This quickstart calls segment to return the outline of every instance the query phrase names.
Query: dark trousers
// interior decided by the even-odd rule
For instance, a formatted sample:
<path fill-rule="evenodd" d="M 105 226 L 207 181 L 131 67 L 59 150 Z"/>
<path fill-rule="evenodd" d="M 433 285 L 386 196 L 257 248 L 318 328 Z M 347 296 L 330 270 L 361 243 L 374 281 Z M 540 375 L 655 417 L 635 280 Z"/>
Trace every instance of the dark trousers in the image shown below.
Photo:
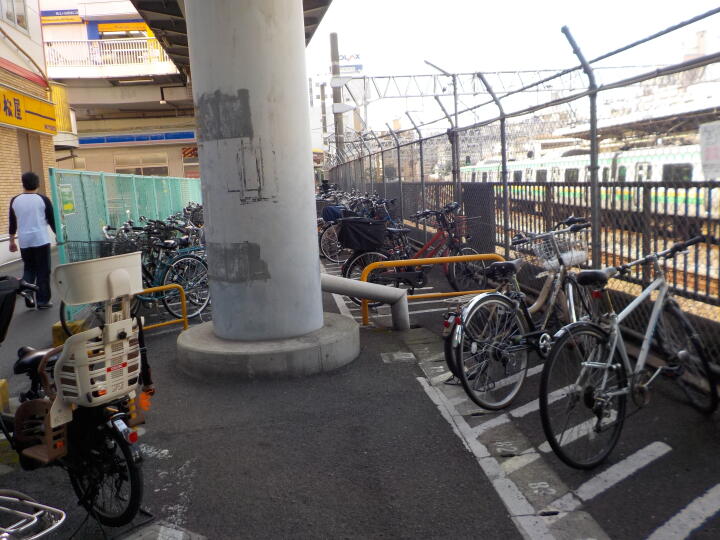
<path fill-rule="evenodd" d="M 24 268 L 23 279 L 30 283 L 38 285 L 37 302 L 40 304 L 45 304 L 49 302 L 51 297 L 50 280 L 51 267 L 50 254 L 50 243 L 42 246 L 19 249 L 24 263 Z"/>

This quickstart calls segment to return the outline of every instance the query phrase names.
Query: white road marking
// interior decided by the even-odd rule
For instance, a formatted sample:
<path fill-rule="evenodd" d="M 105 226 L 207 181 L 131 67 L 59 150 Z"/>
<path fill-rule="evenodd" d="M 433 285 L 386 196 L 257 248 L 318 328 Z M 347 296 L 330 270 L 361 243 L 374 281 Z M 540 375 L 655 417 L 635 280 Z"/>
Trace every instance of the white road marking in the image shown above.
<path fill-rule="evenodd" d="M 686 538 L 696 529 L 717 513 L 720 509 L 720 484 L 718 484 L 693 501 L 650 535 L 648 540 L 673 540 Z"/>
<path fill-rule="evenodd" d="M 575 426 L 566 432 L 567 433 L 563 438 L 561 446 L 565 446 L 572 443 L 586 435 L 587 431 L 593 428 L 598 420 L 595 419 L 591 419 Z M 539 446 L 539 451 L 546 453 L 551 452 L 551 445 L 546 441 Z M 617 417 L 617 411 L 611 411 L 611 416 L 607 419 L 603 420 L 607 423 L 614 422 Z"/>
<path fill-rule="evenodd" d="M 552 503 L 550 507 L 563 511 L 572 511 L 577 509 L 582 502 L 586 502 L 614 486 L 672 450 L 670 446 L 662 442 L 654 442 L 612 466 L 583 484 L 573 492 L 569 493 Z"/>
<path fill-rule="evenodd" d="M 536 411 L 539 409 L 539 399 L 536 399 L 512 410 L 508 413 L 515 418 L 520 418 Z M 552 403 L 563 397 L 570 386 L 569 386 L 556 390 L 547 395 L 548 403 Z"/>
<path fill-rule="evenodd" d="M 470 399 L 466 395 L 462 395 L 454 398 L 449 399 L 449 401 L 454 407 Z M 543 367 L 542 365 L 538 365 L 528 369 L 526 374 L 526 378 L 533 376 L 541 372 Z M 444 359 L 444 353 L 442 353 L 443 357 Z"/>
<path fill-rule="evenodd" d="M 541 455 L 533 451 L 532 453 L 524 453 L 506 460 L 501 463 L 501 466 L 505 474 L 509 475 L 537 460 Z"/>
<path fill-rule="evenodd" d="M 486 476 L 491 481 L 494 488 L 505 505 L 519 531 L 524 537 L 532 539 L 549 539 L 553 538 L 543 520 L 536 518 L 534 508 L 514 482 L 506 477 L 497 460 L 490 455 L 486 447 L 478 441 L 472 429 L 462 417 L 453 415 L 451 411 L 453 408 L 442 393 L 438 389 L 431 387 L 424 378 L 419 376 L 418 380 L 430 399 L 435 403 L 441 414 L 449 424 L 468 450 L 473 453 Z"/>

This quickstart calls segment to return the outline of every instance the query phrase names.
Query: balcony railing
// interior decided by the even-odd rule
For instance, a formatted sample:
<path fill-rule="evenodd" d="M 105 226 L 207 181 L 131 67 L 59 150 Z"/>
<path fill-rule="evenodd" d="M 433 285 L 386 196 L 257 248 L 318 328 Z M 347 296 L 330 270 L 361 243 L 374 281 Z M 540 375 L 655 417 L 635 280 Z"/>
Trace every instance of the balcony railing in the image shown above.
<path fill-rule="evenodd" d="M 45 43 L 46 61 L 49 71 L 49 75 L 53 78 L 91 77 L 100 78 L 118 76 L 156 75 L 176 73 L 178 71 L 156 38 L 139 38 L 137 39 L 88 40 L 60 41 L 50 41 Z"/>

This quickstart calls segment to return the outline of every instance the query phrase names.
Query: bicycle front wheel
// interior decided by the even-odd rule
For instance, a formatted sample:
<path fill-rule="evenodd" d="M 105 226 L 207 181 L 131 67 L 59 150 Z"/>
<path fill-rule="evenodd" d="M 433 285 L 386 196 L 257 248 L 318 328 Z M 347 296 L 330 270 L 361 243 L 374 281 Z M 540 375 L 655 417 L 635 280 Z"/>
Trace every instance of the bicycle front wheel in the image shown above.
<path fill-rule="evenodd" d="M 163 278 L 163 285 L 174 284 L 180 285 L 184 290 L 186 298 L 187 318 L 194 318 L 204 311 L 210 301 L 207 264 L 202 259 L 192 256 L 180 256 L 171 262 Z M 163 303 L 168 312 L 176 318 L 182 318 L 182 306 L 179 292 L 175 290 L 170 290 L 165 292 L 162 298 Z"/>
<path fill-rule="evenodd" d="M 462 323 L 462 340 L 455 354 L 457 374 L 468 396 L 478 405 L 486 409 L 497 410 L 508 406 L 520 391 L 526 375 L 528 352 L 522 336 L 528 332 L 528 326 L 524 317 L 511 300 L 499 294 L 489 294 L 477 302 Z"/>
<path fill-rule="evenodd" d="M 715 378 L 711 370 L 707 353 L 697 331 L 687 317 L 681 310 L 674 300 L 670 300 L 666 305 L 660 316 L 656 332 L 657 339 L 665 359 L 672 371 L 668 372 L 677 384 L 683 395 L 693 407 L 705 414 L 710 414 L 715 411 L 718 405 L 718 396 Z"/>
<path fill-rule="evenodd" d="M 624 422 L 627 397 L 627 379 L 625 369 L 617 349 L 609 368 L 589 367 L 584 362 L 607 363 L 611 346 L 607 336 L 591 324 L 580 323 L 566 329 L 553 345 L 544 366 L 541 380 L 539 401 L 542 426 L 548 442 L 557 456 L 569 466 L 580 469 L 590 469 L 604 461 L 616 445 Z"/>
<path fill-rule="evenodd" d="M 388 256 L 381 252 L 371 251 L 358 253 L 355 257 L 351 257 L 343 268 L 343 277 L 350 279 L 359 280 L 365 267 L 372 263 L 382 261 L 389 260 Z M 368 276 L 368 283 L 377 283 L 379 275 L 392 269 L 379 268 L 372 271 Z M 355 297 L 349 297 L 353 303 L 360 305 L 362 299 Z M 376 307 L 382 304 L 382 302 L 369 302 L 369 307 Z"/>
<path fill-rule="evenodd" d="M 463 291 L 483 289 L 487 289 L 486 265 L 484 261 L 479 260 L 477 261 L 456 262 L 448 264 L 447 279 L 450 285 L 457 291 Z M 473 255 L 480 254 L 477 250 L 467 245 L 463 245 L 458 248 L 453 249 L 450 254 L 452 256 Z"/>

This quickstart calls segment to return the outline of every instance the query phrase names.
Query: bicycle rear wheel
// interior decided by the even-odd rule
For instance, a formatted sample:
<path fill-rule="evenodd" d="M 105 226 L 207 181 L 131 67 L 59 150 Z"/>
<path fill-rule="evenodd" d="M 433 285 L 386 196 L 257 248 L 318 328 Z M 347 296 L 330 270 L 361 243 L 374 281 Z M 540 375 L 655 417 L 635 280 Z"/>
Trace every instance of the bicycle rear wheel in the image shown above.
<path fill-rule="evenodd" d="M 508 406 L 513 400 L 521 389 L 527 370 L 528 348 L 522 341 L 522 336 L 528 332 L 528 325 L 523 316 L 511 300 L 500 294 L 488 294 L 476 303 L 462 322 L 462 339 L 455 356 L 457 374 L 468 396 L 478 405 L 486 409 L 497 410 Z"/>
<path fill-rule="evenodd" d="M 610 352 L 610 344 L 606 335 L 592 324 L 580 323 L 566 329 L 552 347 L 543 369 L 540 387 L 539 405 L 543 430 L 551 447 L 557 456 L 569 466 L 580 469 L 590 469 L 604 461 L 616 445 L 621 432 L 625 417 L 627 394 L 614 392 L 625 392 L 628 384 L 624 366 L 617 351 L 609 369 L 595 368 L 583 366 L 583 362 L 606 363 Z M 607 373 L 607 381 L 602 382 Z"/>
<path fill-rule="evenodd" d="M 345 248 L 340 244 L 338 239 L 339 225 L 335 224 L 331 224 L 324 229 L 320 235 L 319 244 L 321 254 L 329 261 L 340 264 L 344 263 L 353 251 Z"/>
<path fill-rule="evenodd" d="M 717 383 L 710 367 L 707 353 L 698 333 L 674 300 L 669 300 L 660 316 L 656 331 L 657 341 L 668 365 L 676 369 L 671 374 L 684 396 L 694 408 L 705 414 L 709 414 L 715 411 L 718 405 Z"/>
<path fill-rule="evenodd" d="M 182 286 L 186 297 L 187 318 L 194 318 L 204 311 L 210 301 L 207 264 L 201 259 L 194 256 L 187 255 L 178 257 L 171 262 L 163 277 L 163 285 L 176 284 Z M 179 292 L 175 290 L 169 290 L 164 293 L 162 297 L 163 304 L 169 313 L 176 318 L 182 318 L 182 306 Z"/>

